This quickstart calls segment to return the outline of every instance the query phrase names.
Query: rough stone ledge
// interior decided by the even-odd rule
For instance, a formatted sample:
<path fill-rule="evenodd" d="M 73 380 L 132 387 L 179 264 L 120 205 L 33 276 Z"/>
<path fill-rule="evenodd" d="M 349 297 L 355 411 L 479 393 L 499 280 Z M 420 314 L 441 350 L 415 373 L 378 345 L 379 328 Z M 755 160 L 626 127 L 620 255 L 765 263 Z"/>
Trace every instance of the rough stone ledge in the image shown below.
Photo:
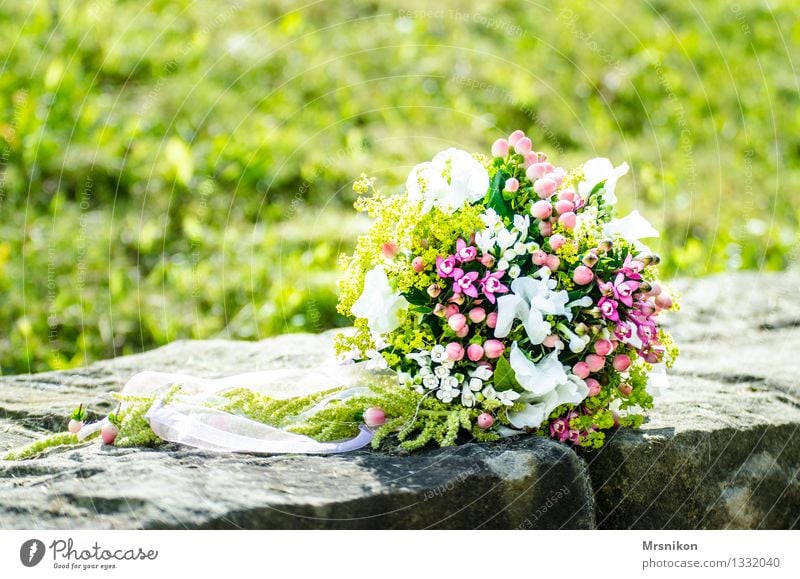
<path fill-rule="evenodd" d="M 796 382 L 796 352 L 800 346 L 800 301 L 795 298 L 799 275 L 752 273 L 678 281 L 675 285 L 683 294 L 683 312 L 668 322 L 684 353 L 670 376 L 671 387 L 661 395 L 642 430 L 617 432 L 600 452 L 578 454 L 550 440 L 530 438 L 428 451 L 411 455 L 389 455 L 366 451 L 336 456 L 264 456 L 211 454 L 174 446 L 157 451 L 104 448 L 91 444 L 65 451 L 54 450 L 36 461 L 0 463 L 0 528 L 591 528 L 800 528 L 800 403 Z M 146 368 L 218 376 L 258 369 L 317 364 L 329 354 L 330 336 L 296 334 L 257 342 L 181 341 L 147 353 L 102 362 L 77 370 L 0 378 L 0 450 L 24 444 L 48 429 L 60 428 L 77 400 L 86 402 L 101 413 L 112 409 L 111 392 L 120 388 L 131 374 Z"/>

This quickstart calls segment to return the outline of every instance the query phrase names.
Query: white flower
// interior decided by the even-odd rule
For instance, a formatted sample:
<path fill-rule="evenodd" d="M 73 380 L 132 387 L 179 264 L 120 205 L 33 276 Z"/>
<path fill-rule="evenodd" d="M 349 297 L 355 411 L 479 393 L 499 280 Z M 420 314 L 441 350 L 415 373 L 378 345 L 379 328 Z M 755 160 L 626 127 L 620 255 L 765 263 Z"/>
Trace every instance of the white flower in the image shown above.
<path fill-rule="evenodd" d="M 583 380 L 574 375 L 569 375 L 564 382 L 560 383 L 551 391 L 542 395 L 536 395 L 527 393 L 522 397 L 522 401 L 527 403 L 522 410 L 515 412 L 510 412 L 508 416 L 512 425 L 517 428 L 538 428 L 555 408 L 563 404 L 578 404 L 588 395 L 588 388 Z"/>
<path fill-rule="evenodd" d="M 470 377 L 478 378 L 484 381 L 488 380 L 493 374 L 493 370 L 486 366 L 478 366 L 469 372 Z"/>
<path fill-rule="evenodd" d="M 428 366 L 422 366 L 419 371 L 419 375 L 424 377 L 433 375 L 433 373 L 432 369 Z"/>
<path fill-rule="evenodd" d="M 605 158 L 595 158 L 585 163 L 583 167 L 583 181 L 578 184 L 578 192 L 583 199 L 587 199 L 589 194 L 594 188 L 598 184 L 605 181 L 603 197 L 608 205 L 615 205 L 617 201 L 615 190 L 617 180 L 628 172 L 629 168 L 626 162 L 615 168 L 609 159 Z"/>
<path fill-rule="evenodd" d="M 508 269 L 510 265 L 507 259 L 503 258 L 498 261 L 496 265 L 496 269 L 500 271 L 504 271 Z"/>
<path fill-rule="evenodd" d="M 385 271 L 380 265 L 366 273 L 363 292 L 350 309 L 354 317 L 367 319 L 369 327 L 374 333 L 389 333 L 400 325 L 399 315 L 409 307 L 409 302 L 398 292 L 393 292 Z"/>
<path fill-rule="evenodd" d="M 448 376 L 440 379 L 440 383 L 442 388 L 451 389 L 456 389 L 457 391 L 459 385 L 459 381 L 456 377 L 452 376 Z"/>
<path fill-rule="evenodd" d="M 439 381 L 434 375 L 429 375 L 424 377 L 422 382 L 425 387 L 431 390 L 433 390 L 439 387 Z"/>
<path fill-rule="evenodd" d="M 530 226 L 530 217 L 526 215 L 524 216 L 517 213 L 514 217 L 513 221 L 515 229 L 519 232 L 521 241 L 527 237 L 528 230 Z"/>
<path fill-rule="evenodd" d="M 448 367 L 440 365 L 441 366 L 436 367 L 433 374 L 439 378 L 444 378 L 450 375 L 450 370 Z"/>
<path fill-rule="evenodd" d="M 495 239 L 493 233 L 489 231 L 475 233 L 475 245 L 480 249 L 482 253 L 486 254 L 490 252 L 495 246 Z"/>
<path fill-rule="evenodd" d="M 482 393 L 487 400 L 497 400 L 504 405 L 509 407 L 514 405 L 514 403 L 520 396 L 520 394 L 513 390 L 507 390 L 498 392 L 491 386 L 487 386 Z"/>
<path fill-rule="evenodd" d="M 474 406 L 476 399 L 474 393 L 468 388 L 463 388 L 461 392 L 461 402 L 464 407 L 470 408 Z"/>
<path fill-rule="evenodd" d="M 520 268 L 518 265 L 514 265 L 510 267 L 508 271 L 508 275 L 513 279 L 514 279 L 518 278 L 521 272 Z"/>
<path fill-rule="evenodd" d="M 514 245 L 515 241 L 516 243 L 518 233 L 509 231 L 508 229 L 503 228 L 498 231 L 496 235 L 496 242 L 499 248 L 504 251 Z"/>
<path fill-rule="evenodd" d="M 464 381 L 464 389 L 468 389 L 478 393 L 483 387 L 483 381 L 478 378 L 470 378 L 469 382 Z"/>
<path fill-rule="evenodd" d="M 520 241 L 519 241 L 514 244 L 514 245 L 512 249 L 518 255 L 522 255 L 526 254 L 528 250 L 528 246 Z"/>
<path fill-rule="evenodd" d="M 534 395 L 539 396 L 549 393 L 559 385 L 567 380 L 567 376 L 561 363 L 558 359 L 556 351 L 547 355 L 537 364 L 529 360 L 519 347 L 515 341 L 512 346 L 509 358 L 510 365 L 514 371 L 517 382 L 527 391 Z"/>
<path fill-rule="evenodd" d="M 624 239 L 630 242 L 634 242 L 644 238 L 659 237 L 659 231 L 652 226 L 647 219 L 640 215 L 638 211 L 634 211 L 622 219 L 613 219 L 608 223 L 604 225 L 603 230 L 604 235 L 611 237 L 618 234 Z"/>
<path fill-rule="evenodd" d="M 504 405 L 509 407 L 513 406 L 516 400 L 520 398 L 520 394 L 513 390 L 504 390 L 496 393 L 497 400 Z"/>
<path fill-rule="evenodd" d="M 432 362 L 440 363 L 446 359 L 446 352 L 445 347 L 440 344 L 436 344 L 431 350 L 430 354 Z"/>
<path fill-rule="evenodd" d="M 544 319 L 544 315 L 555 315 L 572 316 L 566 306 L 568 299 L 567 291 L 553 292 L 556 282 L 547 278 L 540 280 L 529 277 L 515 279 L 511 285 L 512 293 L 502 296 L 497 300 L 498 314 L 497 323 L 494 334 L 499 338 L 507 337 L 515 319 L 520 319 L 532 344 L 541 344 L 550 332 L 552 326 Z"/>
<path fill-rule="evenodd" d="M 383 370 L 388 369 L 388 364 L 382 355 L 376 349 L 370 349 L 365 352 L 368 359 L 364 367 L 368 370 Z"/>
<path fill-rule="evenodd" d="M 437 398 L 443 402 L 448 403 L 452 402 L 452 400 L 459 396 L 461 392 L 458 388 L 448 384 L 448 385 L 443 384 L 442 386 L 436 393 Z"/>
<path fill-rule="evenodd" d="M 434 206 L 443 212 L 450 214 L 461 208 L 466 204 L 478 201 L 484 197 L 489 187 L 489 177 L 485 168 L 467 152 L 451 148 L 437 154 L 430 162 L 420 164 L 413 168 L 407 179 L 406 188 L 410 200 L 422 203 L 422 214 L 427 213 Z"/>
<path fill-rule="evenodd" d="M 490 233 L 493 230 L 498 228 L 498 225 L 502 227 L 502 218 L 497 214 L 495 210 L 489 208 L 483 213 L 479 216 Z"/>
<path fill-rule="evenodd" d="M 418 365 L 422 367 L 429 365 L 429 361 L 430 353 L 423 350 L 407 354 L 406 358 L 417 362 Z"/>
<path fill-rule="evenodd" d="M 526 245 L 527 252 L 531 254 L 540 249 L 540 247 L 538 243 L 534 242 L 531 242 Z"/>

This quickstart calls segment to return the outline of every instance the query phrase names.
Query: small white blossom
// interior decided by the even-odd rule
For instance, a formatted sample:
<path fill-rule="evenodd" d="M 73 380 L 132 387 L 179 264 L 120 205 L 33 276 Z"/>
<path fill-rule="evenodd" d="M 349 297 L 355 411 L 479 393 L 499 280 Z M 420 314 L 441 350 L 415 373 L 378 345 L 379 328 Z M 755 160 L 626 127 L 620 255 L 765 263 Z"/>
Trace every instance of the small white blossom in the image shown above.
<path fill-rule="evenodd" d="M 494 230 L 498 225 L 502 225 L 502 219 L 496 212 L 496 211 L 490 208 L 480 215 L 480 219 L 484 222 L 485 225 L 488 230 Z"/>
<path fill-rule="evenodd" d="M 503 228 L 498 231 L 496 237 L 496 242 L 498 246 L 501 250 L 505 250 L 511 247 L 516 242 L 518 233 L 512 232 L 507 229 Z"/>
<path fill-rule="evenodd" d="M 513 220 L 515 229 L 520 233 L 520 239 L 526 239 L 530 225 L 530 217 L 517 214 L 515 215 Z"/>
<path fill-rule="evenodd" d="M 488 380 L 493 374 L 493 370 L 486 366 L 480 365 L 474 369 L 469 372 L 470 377 L 478 378 L 484 381 Z"/>
<path fill-rule="evenodd" d="M 436 344 L 431 350 L 430 355 L 433 362 L 441 363 L 442 361 L 446 359 L 446 351 L 444 346 L 440 344 Z"/>
<path fill-rule="evenodd" d="M 428 366 L 424 366 L 420 368 L 419 375 L 423 377 L 430 376 L 434 373 L 433 372 L 432 369 Z"/>
<path fill-rule="evenodd" d="M 505 406 L 511 407 L 520 396 L 520 394 L 513 390 L 504 390 L 506 391 L 497 392 L 497 400 Z"/>
<path fill-rule="evenodd" d="M 388 364 L 382 355 L 378 351 L 374 349 L 366 350 L 366 355 L 368 359 L 364 367 L 368 370 L 383 370 L 388 369 Z"/>
<path fill-rule="evenodd" d="M 495 246 L 495 240 L 494 236 L 491 231 L 485 231 L 476 233 L 475 238 L 475 244 L 481 252 L 485 254 L 490 252 Z"/>
<path fill-rule="evenodd" d="M 527 252 L 527 246 L 525 243 L 518 241 L 513 247 L 513 251 L 518 255 L 525 255 Z"/>
<path fill-rule="evenodd" d="M 430 375 L 423 378 L 423 385 L 428 389 L 433 390 L 439 387 L 440 384 L 438 379 L 434 376 Z"/>
<path fill-rule="evenodd" d="M 508 273 L 508 275 L 513 279 L 514 279 L 518 278 L 521 272 L 520 267 L 517 265 L 513 265 L 509 268 Z"/>
<path fill-rule="evenodd" d="M 509 261 L 505 259 L 501 259 L 497 262 L 496 269 L 502 271 L 503 271 L 507 270 L 510 266 Z"/>
<path fill-rule="evenodd" d="M 441 365 L 437 367 L 436 367 L 434 371 L 434 375 L 439 378 L 444 378 L 449 376 L 450 374 L 450 368 L 449 368 L 445 366 Z"/>

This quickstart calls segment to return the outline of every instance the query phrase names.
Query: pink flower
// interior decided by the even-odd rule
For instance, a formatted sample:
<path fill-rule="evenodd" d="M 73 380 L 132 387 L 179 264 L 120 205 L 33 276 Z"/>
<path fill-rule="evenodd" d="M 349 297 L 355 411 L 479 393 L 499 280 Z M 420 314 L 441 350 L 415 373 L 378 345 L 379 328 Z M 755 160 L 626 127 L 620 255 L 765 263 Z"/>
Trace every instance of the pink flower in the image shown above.
<path fill-rule="evenodd" d="M 456 333 L 466 326 L 467 322 L 466 317 L 462 314 L 458 313 L 449 317 L 448 324 Z"/>
<path fill-rule="evenodd" d="M 550 217 L 552 213 L 553 209 L 552 205 L 549 201 L 545 200 L 539 200 L 534 203 L 531 208 L 531 213 L 535 218 L 542 219 L 546 219 Z"/>
<path fill-rule="evenodd" d="M 451 342 L 447 344 L 446 349 L 448 359 L 455 361 L 460 361 L 464 356 L 465 352 L 463 346 L 456 342 Z"/>
<path fill-rule="evenodd" d="M 495 294 L 507 293 L 509 290 L 507 286 L 503 285 L 500 281 L 505 272 L 501 271 L 491 273 L 487 271 L 484 277 L 480 282 L 480 289 L 491 304 L 496 303 L 496 299 Z"/>
<path fill-rule="evenodd" d="M 568 421 L 564 418 L 558 418 L 560 419 L 553 420 L 550 424 L 550 436 L 563 442 L 567 439 L 569 431 L 569 426 Z"/>
<path fill-rule="evenodd" d="M 620 319 L 618 311 L 618 303 L 614 300 L 607 297 L 602 297 L 598 303 L 601 313 L 605 318 L 618 323 Z"/>
<path fill-rule="evenodd" d="M 621 354 L 614 357 L 612 364 L 615 370 L 622 372 L 626 371 L 631 365 L 631 360 L 629 356 L 624 354 Z"/>
<path fill-rule="evenodd" d="M 511 146 L 515 146 L 519 140 L 525 137 L 525 133 L 520 129 L 514 131 L 509 135 L 508 142 Z"/>
<path fill-rule="evenodd" d="M 440 256 L 436 258 L 436 266 L 438 275 L 442 278 L 448 278 L 453 276 L 453 273 L 456 268 L 456 260 L 454 256 L 442 257 Z"/>
<path fill-rule="evenodd" d="M 462 263 L 466 263 L 474 260 L 477 256 L 477 248 L 472 246 L 468 246 L 462 239 L 458 239 L 456 245 L 456 252 L 455 259 Z"/>
<path fill-rule="evenodd" d="M 614 291 L 618 300 L 628 307 L 632 307 L 633 303 L 633 293 L 641 286 L 640 282 L 631 280 L 626 280 L 624 274 L 620 273 L 617 276 L 614 282 Z"/>
<path fill-rule="evenodd" d="M 532 148 L 532 142 L 530 138 L 526 137 L 521 137 L 514 145 L 515 150 L 518 154 L 525 155 L 531 152 Z"/>
<path fill-rule="evenodd" d="M 576 284 L 581 285 L 586 285 L 590 283 L 593 279 L 594 275 L 591 269 L 583 265 L 577 267 L 573 275 L 573 280 Z"/>
<path fill-rule="evenodd" d="M 453 275 L 454 283 L 453 288 L 456 293 L 463 294 L 476 299 L 478 296 L 478 289 L 473 285 L 479 276 L 478 272 L 471 272 L 465 273 L 460 269 L 456 269 Z"/>

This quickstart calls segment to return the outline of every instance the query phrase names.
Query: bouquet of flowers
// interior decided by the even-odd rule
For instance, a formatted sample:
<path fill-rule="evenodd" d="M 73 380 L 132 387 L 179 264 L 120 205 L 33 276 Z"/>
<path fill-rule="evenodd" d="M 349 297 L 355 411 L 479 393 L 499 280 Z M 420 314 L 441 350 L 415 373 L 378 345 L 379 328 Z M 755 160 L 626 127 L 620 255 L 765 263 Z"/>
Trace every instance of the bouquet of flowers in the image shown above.
<path fill-rule="evenodd" d="M 641 425 L 643 410 L 651 407 L 655 369 L 673 364 L 678 350 L 657 321 L 660 313 L 678 306 L 656 278 L 657 258 L 641 240 L 659 234 L 637 211 L 619 219 L 614 216 L 616 183 L 629 169 L 599 157 L 570 172 L 551 163 L 520 130 L 492 144 L 490 157 L 451 148 L 412 169 L 403 193 L 384 197 L 375 188 L 374 180 L 362 175 L 353 186 L 360 196 L 355 206 L 375 220 L 369 232 L 359 238 L 354 255 L 343 257 L 339 312 L 355 317 L 354 330 L 339 334 L 334 345 L 343 362 L 331 367 L 260 372 L 214 380 L 150 372 L 135 375 L 118 397 L 118 411 L 101 421 L 85 425 L 86 413 L 81 406 L 64 432 L 7 456 L 24 459 L 52 446 L 78 443 L 93 437 L 121 446 L 157 445 L 166 440 L 217 451 L 341 453 L 370 443 L 377 448 L 391 434 L 403 449 L 414 450 L 431 443 L 446 446 L 469 440 L 487 441 L 518 434 L 536 434 L 581 447 L 600 447 L 609 428 Z"/>
<path fill-rule="evenodd" d="M 608 159 L 597 158 L 570 172 L 549 162 L 545 154 L 533 151 L 531 140 L 518 130 L 493 144 L 490 158 L 451 148 L 412 169 L 404 195 L 385 197 L 375 191 L 373 180 L 362 176 L 353 187 L 361 196 L 356 205 L 376 220 L 368 234 L 360 238 L 354 255 L 344 260 L 347 273 L 341 283 L 340 312 L 355 316 L 355 335 L 338 337 L 337 350 L 376 368 L 395 370 L 400 387 L 414 393 L 416 405 L 401 416 L 391 416 L 390 429 L 401 428 L 401 439 L 414 431 L 423 433 L 405 444 L 413 448 L 434 438 L 441 445 L 453 444 L 457 425 L 481 441 L 521 431 L 589 447 L 601 446 L 606 428 L 640 425 L 641 410 L 653 406 L 647 379 L 655 364 L 671 365 L 678 353 L 667 333 L 658 326 L 658 314 L 677 305 L 657 280 L 656 267 L 659 259 L 639 240 L 659 234 L 637 211 L 619 220 L 614 217 L 616 183 L 629 170 L 626 163 L 615 168 Z M 383 419 L 383 409 L 372 410 Z"/>

